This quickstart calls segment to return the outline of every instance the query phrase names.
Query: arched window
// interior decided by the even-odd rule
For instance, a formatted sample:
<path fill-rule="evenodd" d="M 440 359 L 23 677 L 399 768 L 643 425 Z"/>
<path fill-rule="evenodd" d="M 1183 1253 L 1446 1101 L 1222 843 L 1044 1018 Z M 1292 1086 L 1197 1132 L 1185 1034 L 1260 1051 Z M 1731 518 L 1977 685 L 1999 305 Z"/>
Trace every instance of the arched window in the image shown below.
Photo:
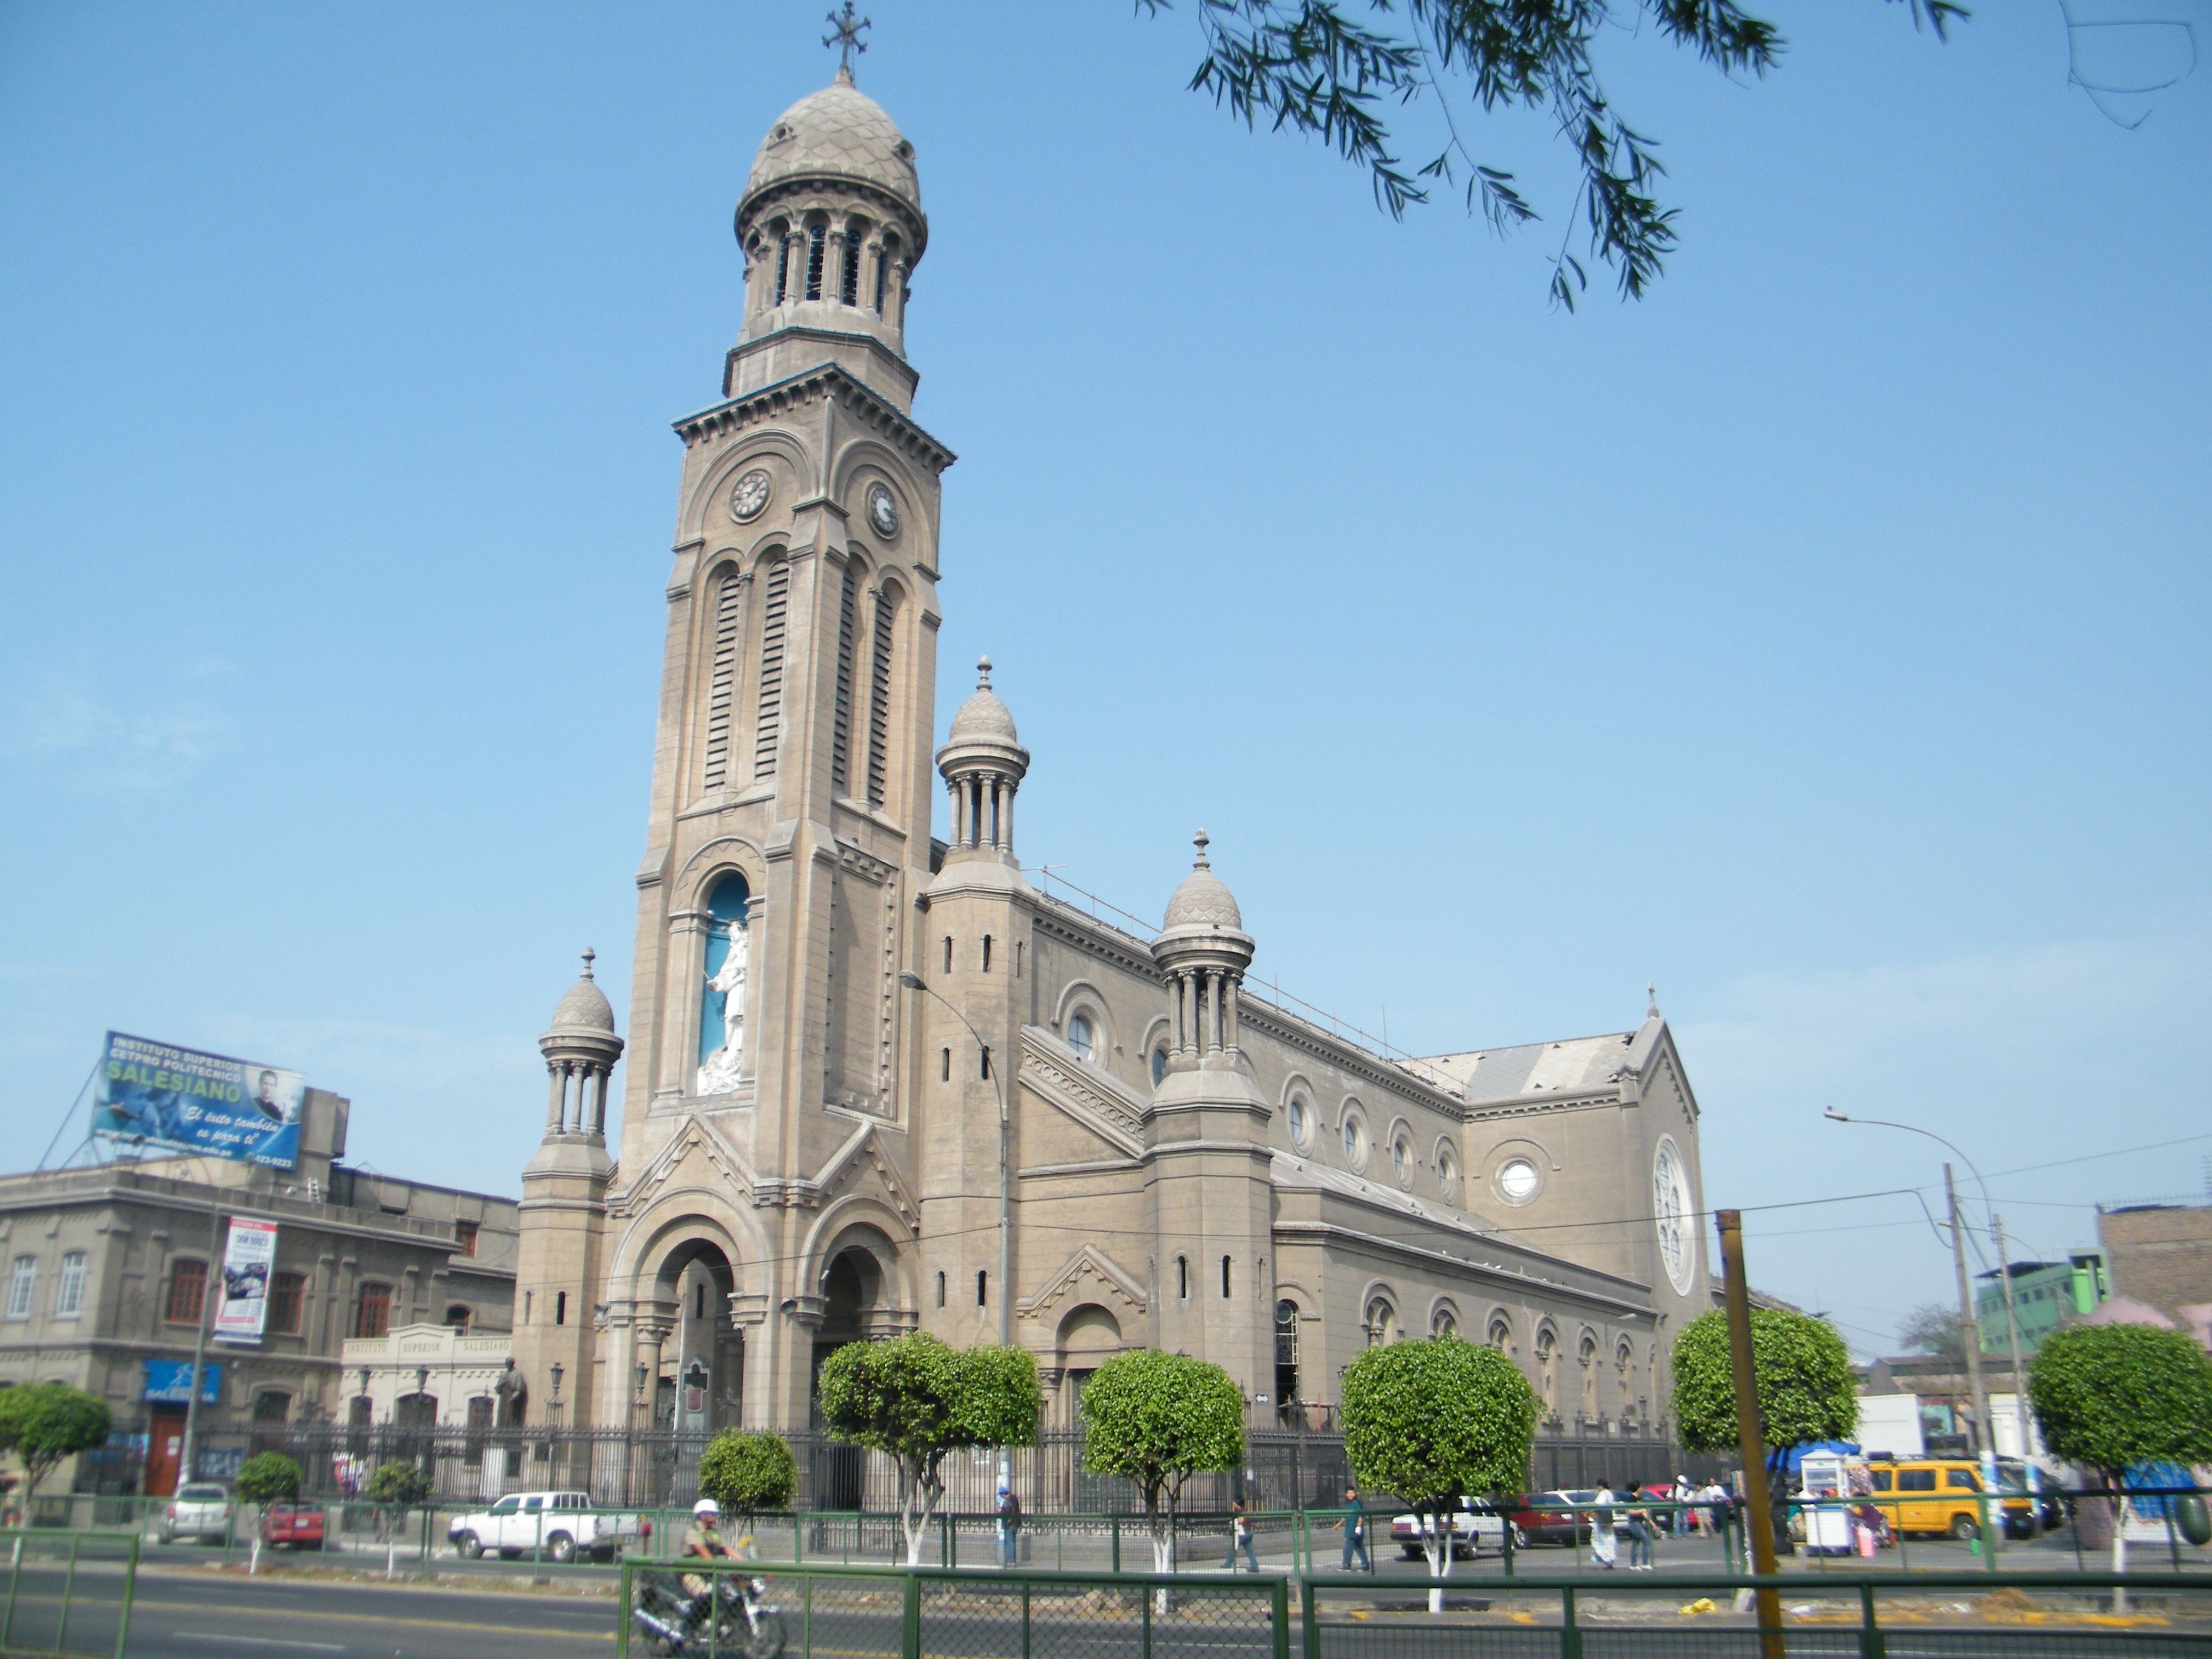
<path fill-rule="evenodd" d="M 733 870 L 723 875 L 710 891 L 707 906 L 710 919 L 703 952 L 697 1064 L 702 1069 L 735 1038 L 742 1051 L 744 1009 L 741 1000 L 734 1008 L 729 1005 L 732 993 L 716 988 L 713 981 L 722 977 L 731 947 L 730 929 L 733 925 L 742 933 L 749 927 L 749 886 L 743 874 Z"/>
<path fill-rule="evenodd" d="M 1618 1345 L 1615 1356 L 1617 1396 L 1623 1419 L 1632 1418 L 1634 1414 L 1634 1395 L 1631 1374 L 1632 1367 L 1632 1351 L 1630 1344 L 1625 1338 Z"/>
<path fill-rule="evenodd" d="M 1493 1316 L 1488 1329 L 1487 1345 L 1492 1349 L 1502 1353 L 1510 1352 L 1510 1325 L 1502 1315 Z"/>
<path fill-rule="evenodd" d="M 1433 1316 L 1431 1335 L 1438 1339 L 1455 1337 L 1457 1334 L 1456 1316 L 1449 1306 L 1437 1308 Z"/>
<path fill-rule="evenodd" d="M 808 228 L 805 271 L 805 299 L 817 300 L 823 297 L 823 281 L 827 245 L 827 228 L 823 224 L 817 223 Z"/>
<path fill-rule="evenodd" d="M 1557 1340 L 1554 1333 L 1547 1328 L 1538 1332 L 1535 1342 L 1535 1352 L 1537 1365 L 1537 1391 L 1547 1416 L 1557 1418 L 1558 1412 Z"/>
<path fill-rule="evenodd" d="M 850 759 L 854 686 L 854 663 L 857 617 L 857 570 L 849 560 L 843 572 L 840 593 L 832 731 L 831 789 L 837 795 L 850 795 Z"/>
<path fill-rule="evenodd" d="M 1154 1087 L 1158 1088 L 1164 1080 L 1168 1061 L 1168 1054 L 1164 1046 L 1154 1048 L 1152 1054 L 1150 1065 L 1151 1076 Z"/>
<path fill-rule="evenodd" d="M 858 304 L 862 231 L 857 227 L 848 229 L 843 234 L 841 265 L 841 300 L 845 305 L 853 306 Z"/>
<path fill-rule="evenodd" d="M 1595 1367 L 1597 1345 L 1594 1337 L 1585 1333 L 1579 1342 L 1577 1356 L 1581 1385 L 1581 1415 L 1584 1419 L 1595 1420 L 1599 1415 L 1597 1395 L 1598 1381 Z"/>
<path fill-rule="evenodd" d="M 768 566 L 762 605 L 761 663 L 757 702 L 754 778 L 763 779 L 775 775 L 781 730 L 780 718 L 788 608 L 789 565 L 780 557 Z"/>
<path fill-rule="evenodd" d="M 1411 1167 L 1410 1146 L 1401 1133 L 1392 1139 L 1390 1149 L 1390 1154 L 1394 1176 L 1401 1186 L 1410 1184 Z"/>
<path fill-rule="evenodd" d="M 785 222 L 778 221 L 770 229 L 775 239 L 776 266 L 775 282 L 775 303 L 779 306 L 786 302 L 791 289 L 791 258 L 792 239 Z"/>
<path fill-rule="evenodd" d="M 706 789 L 721 788 L 727 780 L 729 755 L 736 693 L 742 586 L 739 573 L 732 567 L 722 571 L 714 587 L 711 657 L 708 696 L 708 710 L 702 783 Z"/>
<path fill-rule="evenodd" d="M 1370 1300 L 1366 1310 L 1364 1324 L 1367 1341 L 1369 1346 L 1384 1346 L 1396 1340 L 1397 1324 L 1395 1309 L 1386 1297 L 1377 1296 Z"/>
<path fill-rule="evenodd" d="M 1289 1403 L 1298 1399 L 1298 1308 L 1295 1302 L 1285 1298 L 1278 1302 L 1274 1310 L 1275 1390 L 1278 1403 Z"/>
<path fill-rule="evenodd" d="M 1091 1020 L 1086 1013 L 1078 1012 L 1070 1017 L 1067 1026 L 1067 1044 L 1079 1059 L 1088 1061 L 1092 1058 L 1094 1050 L 1094 1031 Z"/>
<path fill-rule="evenodd" d="M 1443 1197 L 1455 1205 L 1459 1205 L 1462 1200 L 1457 1158 L 1449 1143 L 1442 1143 L 1437 1149 L 1437 1176 L 1439 1188 Z"/>
<path fill-rule="evenodd" d="M 873 617 L 867 783 L 869 805 L 880 807 L 885 804 L 889 757 L 895 623 L 898 605 L 898 589 L 888 584 L 876 595 Z"/>
<path fill-rule="evenodd" d="M 1294 1146 L 1303 1152 L 1309 1144 L 1310 1124 L 1309 1107 L 1303 1097 L 1293 1096 L 1286 1106 L 1286 1129 Z"/>

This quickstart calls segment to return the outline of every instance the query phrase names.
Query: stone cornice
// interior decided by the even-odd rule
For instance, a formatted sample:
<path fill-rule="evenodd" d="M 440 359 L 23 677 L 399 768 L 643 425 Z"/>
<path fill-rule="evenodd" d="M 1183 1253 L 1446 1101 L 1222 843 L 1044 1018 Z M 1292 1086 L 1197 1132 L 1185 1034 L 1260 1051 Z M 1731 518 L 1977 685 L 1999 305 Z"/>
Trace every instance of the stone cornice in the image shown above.
<path fill-rule="evenodd" d="M 1278 1241 L 1341 1243 L 1374 1253 L 1393 1255 L 1409 1263 L 1444 1270 L 1457 1277 L 1494 1287 L 1511 1287 L 1521 1294 L 1547 1296 L 1618 1314 L 1649 1317 L 1654 1313 L 1650 1303 L 1607 1294 L 1601 1291 L 1513 1272 L 1496 1264 L 1474 1262 L 1447 1251 L 1322 1220 L 1278 1219 L 1271 1230 Z"/>
<path fill-rule="evenodd" d="M 935 476 L 954 463 L 957 457 L 884 397 L 835 363 L 825 362 L 777 382 L 676 420 L 672 426 L 690 447 L 780 417 L 818 401 L 834 400 L 858 421 Z"/>
<path fill-rule="evenodd" d="M 1032 929 L 1072 945 L 1158 986 L 1164 981 L 1145 942 L 1083 915 L 1048 895 L 1041 895 L 1032 919 Z"/>
<path fill-rule="evenodd" d="M 1337 1038 L 1252 994 L 1248 981 L 1238 997 L 1238 1018 L 1242 1026 L 1257 1030 L 1407 1100 L 1456 1121 L 1468 1115 L 1465 1102 L 1457 1095 L 1446 1091 L 1364 1048 Z"/>

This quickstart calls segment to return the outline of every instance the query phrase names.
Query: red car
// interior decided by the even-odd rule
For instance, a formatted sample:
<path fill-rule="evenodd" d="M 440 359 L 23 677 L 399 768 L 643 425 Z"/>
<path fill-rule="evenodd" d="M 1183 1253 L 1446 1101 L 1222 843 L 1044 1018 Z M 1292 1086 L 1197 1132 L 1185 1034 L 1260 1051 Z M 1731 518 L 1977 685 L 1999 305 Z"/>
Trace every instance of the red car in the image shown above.
<path fill-rule="evenodd" d="M 321 1507 L 279 1503 L 270 1505 L 264 1510 L 260 1529 L 264 1543 L 271 1547 L 287 1544 L 295 1549 L 309 1548 L 323 1550 L 325 1540 L 325 1517 Z"/>

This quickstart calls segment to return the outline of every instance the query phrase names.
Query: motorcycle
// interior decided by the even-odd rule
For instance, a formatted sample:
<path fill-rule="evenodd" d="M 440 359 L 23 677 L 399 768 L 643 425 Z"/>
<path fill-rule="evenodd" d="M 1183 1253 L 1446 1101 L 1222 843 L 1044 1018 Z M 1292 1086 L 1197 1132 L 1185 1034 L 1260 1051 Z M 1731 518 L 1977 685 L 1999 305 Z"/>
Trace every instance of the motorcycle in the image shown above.
<path fill-rule="evenodd" d="M 676 1574 L 647 1573 L 641 1577 L 631 1621 L 653 1653 L 672 1659 L 780 1659 L 786 1644 L 786 1626 L 781 1611 L 767 1601 L 767 1580 L 750 1575 L 720 1574 L 713 1576 L 708 1594 L 690 1596 Z"/>

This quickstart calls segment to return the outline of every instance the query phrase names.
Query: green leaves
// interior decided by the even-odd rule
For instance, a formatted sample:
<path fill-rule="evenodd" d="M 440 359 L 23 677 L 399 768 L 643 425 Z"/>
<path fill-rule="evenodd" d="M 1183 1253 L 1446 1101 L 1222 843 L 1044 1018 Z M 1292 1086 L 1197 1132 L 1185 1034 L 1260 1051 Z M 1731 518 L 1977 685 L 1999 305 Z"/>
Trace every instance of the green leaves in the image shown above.
<path fill-rule="evenodd" d="M 1418 1508 L 1435 1511 L 1454 1506 L 1460 1497 L 1519 1491 L 1526 1479 L 1539 1403 L 1526 1378 L 1504 1354 L 1450 1337 L 1370 1347 L 1345 1372 L 1340 1396 L 1346 1450 L 1358 1481 L 1395 1494 Z"/>
<path fill-rule="evenodd" d="M 248 1459 L 240 1469 L 235 1484 L 236 1496 L 246 1502 L 261 1504 L 293 1500 L 300 1494 L 303 1474 L 298 1462 L 283 1454 L 269 1450 Z"/>
<path fill-rule="evenodd" d="M 1795 1313 L 1756 1308 L 1750 1310 L 1755 1380 L 1764 1447 L 1772 1449 L 1848 1437 L 1858 1423 L 1856 1386 L 1844 1343 L 1826 1322 Z M 1700 1316 L 1680 1332 L 1673 1347 L 1673 1411 L 1684 1447 L 1698 1452 L 1733 1449 L 1738 1443 L 1736 1402 L 1725 1314 L 1717 1310 Z"/>
<path fill-rule="evenodd" d="M 414 1462 L 394 1462 L 383 1464 L 374 1472 L 365 1489 L 369 1501 L 377 1507 L 392 1510 L 403 1513 L 426 1502 L 433 1495 L 434 1485 L 430 1476 Z"/>
<path fill-rule="evenodd" d="M 2056 1455 L 2118 1480 L 2130 1465 L 2167 1461 L 2186 1466 L 2212 1461 L 2212 1363 L 2186 1334 L 2148 1326 L 2119 1324 L 2064 1328 L 2048 1337 L 2035 1357 L 2028 1383 L 2029 1399 L 2047 1448 Z"/>
<path fill-rule="evenodd" d="M 841 1438 L 933 1468 L 945 1451 L 963 1447 L 1023 1444 L 1034 1441 L 1041 1404 L 1034 1358 L 1022 1349 L 988 1346 L 960 1353 L 929 1334 L 917 1332 L 892 1340 L 848 1344 L 832 1353 L 821 1368 L 819 1399 L 830 1431 Z"/>
<path fill-rule="evenodd" d="M 1243 1396 L 1223 1368 L 1190 1357 L 1139 1349 L 1115 1355 L 1101 1364 L 1085 1388 L 1080 1401 L 1085 1431 L 1084 1467 L 1092 1473 L 1125 1477 L 1138 1486 L 1150 1511 L 1156 1511 L 1163 1492 L 1172 1504 L 1188 1474 L 1200 1470 L 1232 1470 L 1241 1468 L 1244 1452 Z"/>
<path fill-rule="evenodd" d="M 0 1392 L 0 1452 L 14 1449 L 25 1467 L 27 1496 L 63 1459 L 106 1443 L 112 1428 L 108 1406 L 98 1397 L 64 1382 L 25 1384 Z"/>
<path fill-rule="evenodd" d="M 1504 170 L 1480 163 L 1464 141 L 1446 82 L 1459 76 L 1480 112 L 1505 106 L 1546 111 L 1577 156 L 1590 253 L 1617 268 L 1623 298 L 1640 298 L 1676 245 L 1675 210 L 1661 206 L 1652 187 L 1664 173 L 1653 140 L 1635 131 L 1612 109 L 1595 69 L 1594 46 L 1605 25 L 1632 28 L 1647 12 L 1660 34 L 1727 75 L 1762 75 L 1779 62 L 1784 45 L 1776 27 L 1725 0 L 1404 0 L 1402 27 L 1391 0 L 1366 0 L 1373 27 L 1332 0 L 1197 0 L 1206 52 L 1189 83 L 1245 124 L 1313 136 L 1369 171 L 1377 203 L 1395 218 L 1429 198 L 1419 178 L 1453 183 L 1463 171 L 1468 211 L 1480 211 L 1499 234 L 1540 216 Z M 1437 155 L 1411 173 L 1395 153 L 1382 108 L 1436 97 L 1449 137 Z M 1553 259 L 1550 293 L 1570 310 L 1589 279 L 1565 242 Z M 1914 20 L 1947 39 L 1948 24 L 1968 15 L 1954 0 L 1909 0 Z M 1139 9 L 1156 15 L 1172 0 L 1136 0 Z"/>
<path fill-rule="evenodd" d="M 747 1514 L 761 1510 L 787 1509 L 797 1483 L 796 1462 L 786 1442 L 775 1433 L 727 1429 L 715 1435 L 701 1454 L 698 1474 L 699 1492 L 725 1506 Z"/>

